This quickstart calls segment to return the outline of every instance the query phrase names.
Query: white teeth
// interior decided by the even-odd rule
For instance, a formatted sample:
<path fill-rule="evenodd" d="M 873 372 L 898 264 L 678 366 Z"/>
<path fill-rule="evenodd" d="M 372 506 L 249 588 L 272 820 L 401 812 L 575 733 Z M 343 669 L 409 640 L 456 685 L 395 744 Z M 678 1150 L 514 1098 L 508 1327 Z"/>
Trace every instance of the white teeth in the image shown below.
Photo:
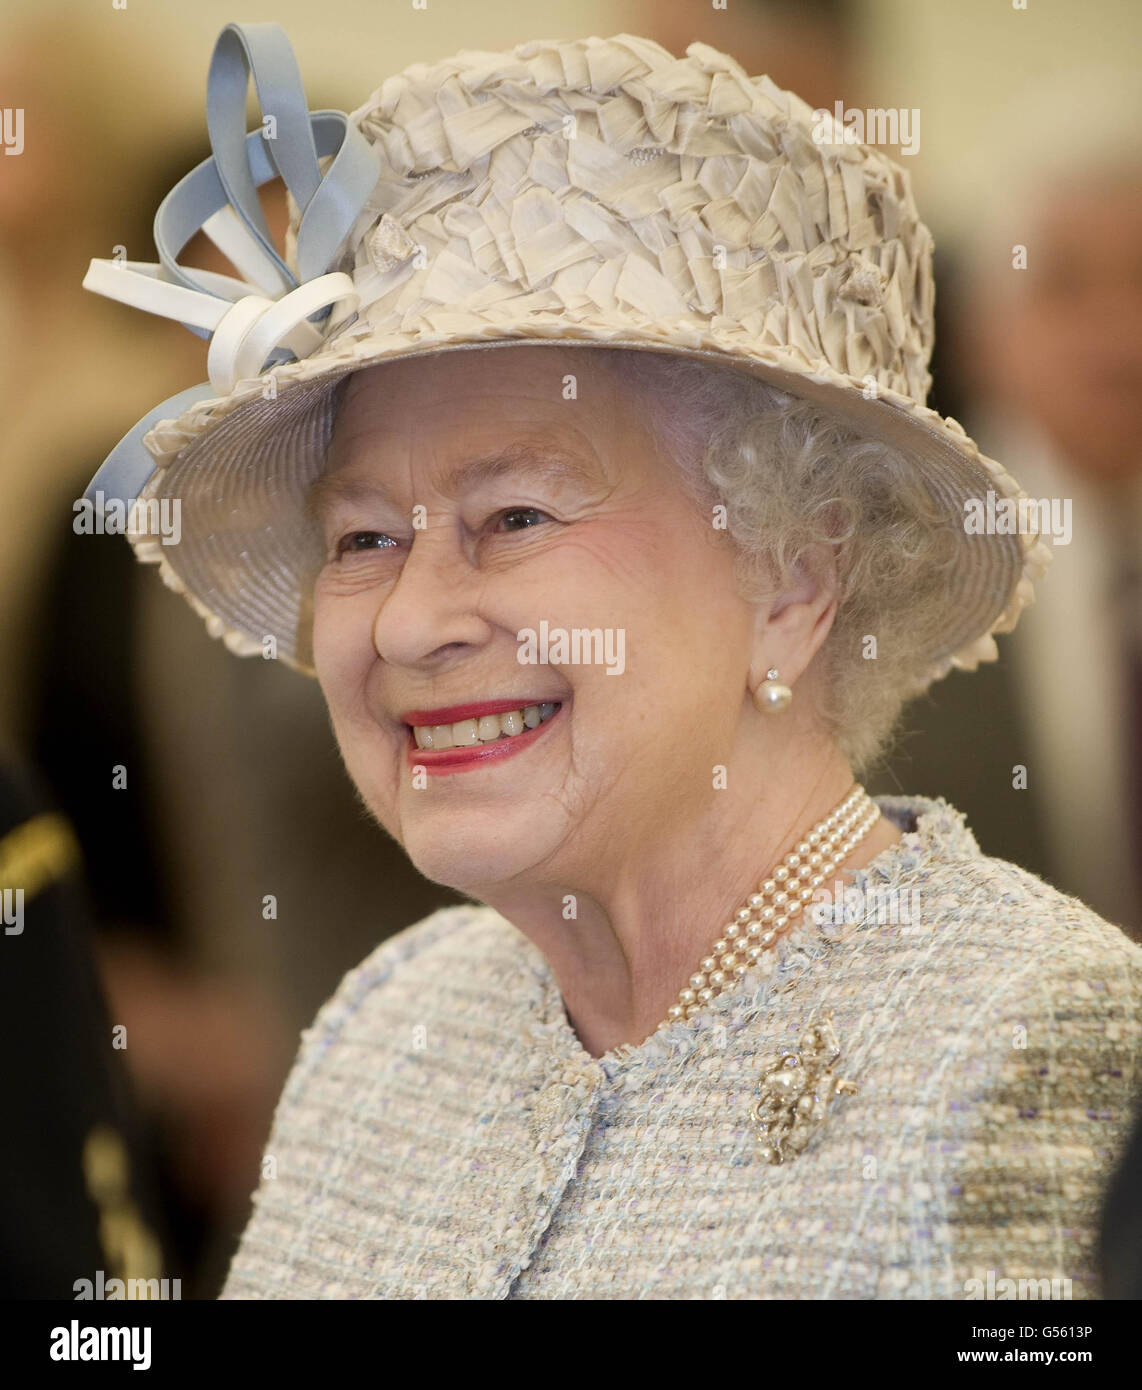
<path fill-rule="evenodd" d="M 413 732 L 417 747 L 428 749 L 447 749 L 455 747 L 468 747 L 496 741 L 503 737 L 514 737 L 550 719 L 558 706 L 554 701 L 531 705 L 499 715 L 488 715 L 433 727 L 415 726 Z"/>

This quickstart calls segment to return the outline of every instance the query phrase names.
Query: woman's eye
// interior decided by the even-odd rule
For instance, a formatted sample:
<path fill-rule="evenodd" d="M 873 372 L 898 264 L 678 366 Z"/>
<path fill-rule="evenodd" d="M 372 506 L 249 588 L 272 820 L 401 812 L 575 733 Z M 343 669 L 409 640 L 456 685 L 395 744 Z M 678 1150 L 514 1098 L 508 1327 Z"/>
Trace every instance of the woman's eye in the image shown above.
<path fill-rule="evenodd" d="M 337 542 L 335 554 L 339 557 L 345 554 L 389 547 L 397 545 L 396 541 L 388 534 L 371 531 L 357 531 L 346 534 Z"/>
<path fill-rule="evenodd" d="M 550 519 L 547 514 L 535 508 L 520 507 L 508 509 L 499 514 L 498 520 L 508 531 L 527 529 Z"/>

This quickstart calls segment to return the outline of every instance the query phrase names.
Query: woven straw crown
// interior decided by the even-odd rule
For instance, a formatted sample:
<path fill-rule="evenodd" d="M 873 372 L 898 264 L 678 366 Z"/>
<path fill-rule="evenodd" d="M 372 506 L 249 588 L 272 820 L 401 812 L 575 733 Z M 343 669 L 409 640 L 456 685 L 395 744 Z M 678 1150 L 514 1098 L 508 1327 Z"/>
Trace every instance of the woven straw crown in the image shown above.
<path fill-rule="evenodd" d="M 447 324 L 438 307 L 462 303 L 473 312 L 514 325 L 530 315 L 629 314 L 657 325 L 663 340 L 680 345 L 786 349 L 809 369 L 822 360 L 850 379 L 873 376 L 880 390 L 922 400 L 928 391 L 933 297 L 930 232 L 918 219 L 905 172 L 878 152 L 841 143 L 828 153 L 812 139 L 813 113 L 802 100 L 762 77 L 751 81 L 733 59 L 697 43 L 681 61 L 650 41 L 624 37 L 571 44 L 528 44 L 507 55 L 468 54 L 392 78 L 352 117 L 379 147 L 394 178 L 414 181 L 413 188 L 385 181 L 369 211 L 381 218 L 375 229 L 362 227 L 354 267 L 370 304 L 365 316 L 372 328 Z M 426 246 L 430 265 L 420 278 L 400 273 L 397 261 L 412 254 L 414 240 Z"/>
<path fill-rule="evenodd" d="M 1001 466 L 981 454 L 959 425 L 925 408 L 933 334 L 932 236 L 917 214 L 907 173 L 879 150 L 842 139 L 820 142 L 820 122 L 805 102 L 701 43 L 680 60 L 649 40 L 623 35 L 609 39 L 526 43 L 506 53 L 468 52 L 391 77 L 349 118 L 377 152 L 381 174 L 346 239 L 335 268 L 352 276 L 358 311 L 307 355 L 251 375 L 150 430 L 144 441 L 156 468 L 140 497 L 183 499 L 183 537 L 175 548 L 145 536 L 133 542 L 233 650 L 252 655 L 273 635 L 286 662 L 311 669 L 309 591 L 324 556 L 304 506 L 308 489 L 323 468 L 333 420 L 333 388 L 349 371 L 397 357 L 511 342 L 609 345 L 687 354 L 740 369 L 822 404 L 860 432 L 903 449 L 961 532 L 966 498 L 1024 495 Z M 963 557 L 949 590 L 947 628 L 922 656 L 918 690 L 956 666 L 969 668 L 998 654 L 991 634 L 1012 629 L 1051 553 L 1035 535 L 963 536 Z M 285 259 L 294 264 L 301 208 L 293 204 Z"/>

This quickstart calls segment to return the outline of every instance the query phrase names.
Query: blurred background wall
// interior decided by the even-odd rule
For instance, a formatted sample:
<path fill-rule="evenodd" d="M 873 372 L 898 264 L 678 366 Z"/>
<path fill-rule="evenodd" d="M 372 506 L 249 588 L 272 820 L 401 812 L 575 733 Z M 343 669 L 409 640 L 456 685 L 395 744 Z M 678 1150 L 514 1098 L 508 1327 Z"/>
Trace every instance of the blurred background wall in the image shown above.
<path fill-rule="evenodd" d="M 128 1026 L 127 1066 L 157 1157 L 167 1265 L 186 1279 L 185 1296 L 215 1293 L 258 1178 L 258 1158 L 299 1034 L 343 974 L 379 942 L 451 897 L 419 879 L 360 809 L 340 765 L 316 686 L 271 662 L 239 661 L 210 639 L 186 605 L 135 564 L 122 537 L 75 537 L 70 506 L 114 442 L 157 402 L 205 377 L 205 344 L 179 326 L 84 293 L 79 286 L 91 256 L 153 260 L 149 223 L 165 191 L 205 156 L 205 75 L 216 34 L 227 21 L 277 20 L 289 33 L 314 107 L 356 108 L 385 76 L 463 47 L 498 49 L 529 38 L 642 33 L 680 54 L 693 39 L 713 44 L 817 105 L 918 110 L 919 152 L 901 156 L 936 238 L 939 318 L 932 405 L 962 420 L 1022 481 L 1077 500 L 1074 537 L 994 668 L 946 680 L 912 709 L 898 749 L 867 782 L 871 790 L 943 795 L 965 812 L 986 853 L 1020 862 L 1140 934 L 1142 680 L 1128 682 L 1138 596 L 1142 415 L 1142 210 L 1137 106 L 1142 9 L 1131 0 L 1029 0 L 1026 10 L 1000 0 L 730 0 L 723 10 L 704 0 L 550 0 L 540 11 L 521 0 L 399 0 L 276 0 L 272 3 L 8 0 L 0 17 L 0 105 L 25 111 L 24 152 L 0 158 L 0 585 L 0 736 L 7 760 L 30 767 L 75 828 L 83 857 L 91 942 L 113 1019 Z M 1031 245 L 1030 273 L 1012 271 L 1012 240 Z M 0 971 L 22 969 L 13 941 L 0 941 Z M 280 229 L 283 209 L 269 190 L 266 213 Z M 1029 769 L 1026 790 L 1013 787 L 1015 765 Z"/>

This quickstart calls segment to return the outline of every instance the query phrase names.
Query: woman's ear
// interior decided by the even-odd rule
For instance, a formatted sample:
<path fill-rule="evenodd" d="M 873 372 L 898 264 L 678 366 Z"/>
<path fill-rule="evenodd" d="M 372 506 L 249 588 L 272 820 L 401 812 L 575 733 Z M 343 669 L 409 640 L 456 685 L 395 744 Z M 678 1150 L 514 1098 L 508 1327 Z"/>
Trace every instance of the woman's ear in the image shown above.
<path fill-rule="evenodd" d="M 753 657 L 750 668 L 751 689 L 764 680 L 769 669 L 776 667 L 783 683 L 791 685 L 804 673 L 831 630 L 837 612 L 839 581 L 835 546 L 821 543 L 806 552 L 794 563 L 791 578 L 756 603 Z"/>

